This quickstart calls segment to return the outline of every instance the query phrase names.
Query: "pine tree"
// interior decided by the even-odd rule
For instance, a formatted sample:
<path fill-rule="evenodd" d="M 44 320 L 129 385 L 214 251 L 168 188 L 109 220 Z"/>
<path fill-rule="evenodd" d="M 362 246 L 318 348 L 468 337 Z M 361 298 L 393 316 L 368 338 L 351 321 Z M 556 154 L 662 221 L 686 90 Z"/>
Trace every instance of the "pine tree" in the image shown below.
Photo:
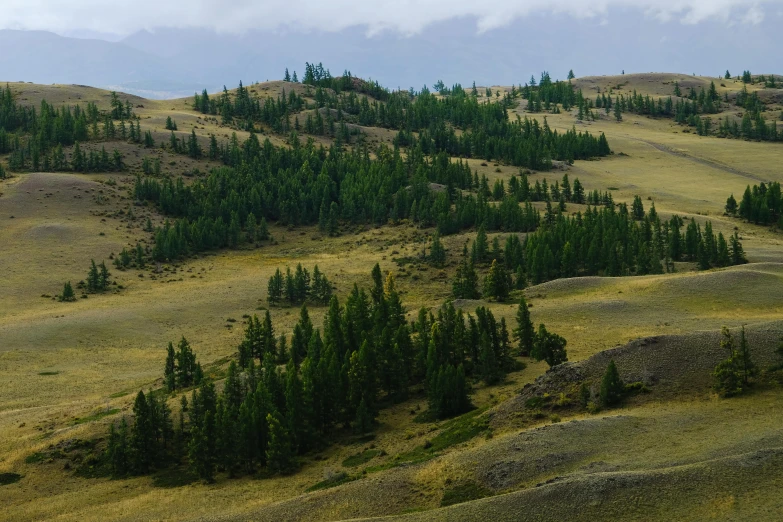
<path fill-rule="evenodd" d="M 729 241 L 730 245 L 730 259 L 732 265 L 737 265 L 747 263 L 747 259 L 746 259 L 742 245 L 738 237 L 738 233 L 735 231 L 733 235 L 731 236 Z"/>
<path fill-rule="evenodd" d="M 87 288 L 89 292 L 97 292 L 100 288 L 100 275 L 96 264 L 94 260 L 91 260 L 91 265 L 90 269 L 88 273 L 87 282 Z"/>
<path fill-rule="evenodd" d="M 536 335 L 534 326 L 530 318 L 530 312 L 524 296 L 521 296 L 516 316 L 517 326 L 514 330 L 514 334 L 518 341 L 519 351 L 520 355 L 525 356 L 529 356 L 533 350 Z"/>
<path fill-rule="evenodd" d="M 540 324 L 531 353 L 532 357 L 539 361 L 544 360 L 552 367 L 567 361 L 567 353 L 565 349 L 567 342 L 564 338 L 556 334 L 548 332 L 543 324 Z"/>
<path fill-rule="evenodd" d="M 499 302 L 503 302 L 508 298 L 511 286 L 510 276 L 504 265 L 494 260 L 493 261 L 484 283 L 484 296 L 493 298 Z"/>
<path fill-rule="evenodd" d="M 175 351 L 172 343 L 170 341 L 167 348 L 167 355 L 164 370 L 164 381 L 169 392 L 175 391 L 176 385 L 176 360 Z"/>
<path fill-rule="evenodd" d="M 726 214 L 731 216 L 735 216 L 737 212 L 738 208 L 737 202 L 732 193 L 726 202 L 725 209 Z"/>
<path fill-rule="evenodd" d="M 430 247 L 430 251 L 429 260 L 432 265 L 439 268 L 444 266 L 446 259 L 446 252 L 440 240 L 439 233 L 435 232 L 432 237 L 432 242 Z"/>
<path fill-rule="evenodd" d="M 485 383 L 490 385 L 498 382 L 501 374 L 500 369 L 500 365 L 492 343 L 487 332 L 484 332 L 481 337 L 480 344 L 480 352 L 479 356 L 480 370 L 480 374 Z"/>
<path fill-rule="evenodd" d="M 266 423 L 268 427 L 268 443 L 266 451 L 266 459 L 267 467 L 274 473 L 285 474 L 291 471 L 294 465 L 292 453 L 290 436 L 284 424 L 283 419 L 277 410 L 273 409 L 266 417 Z"/>
<path fill-rule="evenodd" d="M 120 422 L 119 429 L 115 429 L 114 423 L 111 423 L 109 439 L 107 447 L 107 453 L 113 476 L 118 477 L 125 476 L 130 470 L 130 457 L 128 453 L 129 447 L 128 425 L 124 416 Z"/>
<path fill-rule="evenodd" d="M 750 384 L 750 380 L 756 375 L 757 369 L 754 363 L 752 362 L 748 343 L 746 337 L 744 325 L 741 328 L 739 346 L 737 350 L 738 363 L 740 374 L 741 372 L 743 386 L 747 388 Z"/>
<path fill-rule="evenodd" d="M 59 298 L 59 301 L 64 302 L 72 302 L 76 300 L 75 294 L 72 285 L 70 281 L 69 281 L 64 284 L 63 291 Z"/>
<path fill-rule="evenodd" d="M 485 225 L 482 223 L 478 230 L 476 238 L 473 243 L 472 248 L 472 259 L 474 263 L 480 263 L 486 260 L 488 251 L 488 243 Z"/>
<path fill-rule="evenodd" d="M 452 291 L 455 298 L 462 299 L 476 299 L 480 298 L 480 294 L 478 290 L 478 276 L 472 261 L 466 254 L 458 268 L 452 287 Z"/>
<path fill-rule="evenodd" d="M 740 366 L 740 359 L 736 350 L 733 338 L 727 327 L 723 326 L 721 334 L 721 348 L 727 350 L 729 357 L 718 364 L 713 372 L 713 376 L 715 383 L 715 388 L 718 393 L 725 397 L 731 397 L 742 393 L 743 389 L 743 378 Z"/>
<path fill-rule="evenodd" d="M 605 372 L 601 382 L 600 395 L 601 402 L 603 406 L 608 407 L 616 405 L 622 400 L 624 392 L 624 384 L 620 377 L 619 373 L 615 364 L 614 360 L 611 360 Z"/>
<path fill-rule="evenodd" d="M 155 454 L 155 428 L 147 399 L 142 391 L 139 391 L 134 402 L 133 411 L 135 420 L 131 432 L 131 466 L 137 473 L 146 473 L 151 469 Z"/>
<path fill-rule="evenodd" d="M 283 292 L 283 278 L 279 268 L 278 268 L 272 277 L 269 279 L 267 292 L 268 294 L 268 301 L 271 306 L 277 304 L 281 301 Z"/>

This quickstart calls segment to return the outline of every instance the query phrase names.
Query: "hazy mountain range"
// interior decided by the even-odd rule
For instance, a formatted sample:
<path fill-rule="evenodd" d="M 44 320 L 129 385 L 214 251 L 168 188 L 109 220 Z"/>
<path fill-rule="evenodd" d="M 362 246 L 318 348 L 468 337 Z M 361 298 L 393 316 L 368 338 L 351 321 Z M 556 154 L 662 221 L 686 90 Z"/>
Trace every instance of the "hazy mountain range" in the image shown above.
<path fill-rule="evenodd" d="M 390 30 L 368 37 L 366 28 L 358 26 L 337 32 L 249 31 L 242 34 L 219 33 L 208 29 L 159 29 L 138 31 L 126 37 L 74 30 L 67 37 L 44 31 L 0 30 L 0 81 L 25 81 L 39 83 L 73 83 L 107 87 L 154 98 L 190 95 L 205 88 L 211 91 L 236 86 L 240 80 L 247 83 L 281 78 L 286 67 L 301 74 L 305 61 L 321 62 L 336 75 L 347 69 L 358 76 L 374 78 L 390 88 L 420 87 L 442 78 L 447 84 L 476 82 L 480 85 L 522 83 L 544 70 L 563 80 L 570 68 L 578 75 L 616 74 L 626 72 L 673 71 L 717 76 L 728 69 L 735 75 L 747 68 L 755 73 L 782 73 L 777 50 L 780 43 L 779 28 L 783 15 L 776 13 L 754 24 L 709 20 L 687 25 L 677 20 L 664 21 L 639 15 L 637 11 L 617 9 L 604 18 L 576 18 L 552 14 L 525 16 L 508 26 L 478 33 L 475 19 L 467 17 L 436 23 L 409 37 Z"/>

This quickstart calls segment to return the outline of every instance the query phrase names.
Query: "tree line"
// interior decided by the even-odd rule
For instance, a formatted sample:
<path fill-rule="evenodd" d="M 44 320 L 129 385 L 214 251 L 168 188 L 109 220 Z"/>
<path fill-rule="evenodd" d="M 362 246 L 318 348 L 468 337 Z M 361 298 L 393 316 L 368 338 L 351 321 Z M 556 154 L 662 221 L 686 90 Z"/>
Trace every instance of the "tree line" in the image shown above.
<path fill-rule="evenodd" d="M 315 264 L 311 278 L 309 271 L 298 263 L 295 272 L 291 271 L 290 267 L 286 267 L 285 274 L 278 268 L 269 280 L 267 288 L 267 298 L 270 305 L 278 304 L 284 301 L 291 305 L 302 305 L 308 300 L 315 304 L 324 305 L 328 304 L 332 296 L 332 284 Z"/>
<path fill-rule="evenodd" d="M 621 276 L 655 274 L 673 271 L 675 261 L 695 261 L 701 270 L 747 263 L 742 244 L 736 232 L 726 240 L 722 232 L 715 233 L 709 220 L 703 227 L 693 219 L 687 222 L 675 215 L 668 220 L 661 220 L 653 205 L 647 214 L 640 197 L 636 196 L 630 212 L 624 203 L 616 207 L 613 203 L 600 207 L 593 206 L 570 217 L 560 212 L 548 212 L 540 227 L 528 234 L 523 243 L 515 233 L 503 239 L 497 235 L 489 246 L 485 225 L 480 226 L 469 251 L 466 245 L 452 284 L 454 298 L 471 299 L 486 298 L 504 302 L 513 290 L 555 279 L 589 275 Z M 477 266 L 490 265 L 481 289 Z"/>
<path fill-rule="evenodd" d="M 116 149 L 110 156 L 105 149 L 82 152 L 78 144 L 93 140 L 136 139 L 141 134 L 137 122 L 134 126 L 134 115 L 130 103 L 121 101 L 116 93 L 112 92 L 111 111 L 101 112 L 94 103 L 88 102 L 85 109 L 79 105 L 56 107 L 42 100 L 39 109 L 17 103 L 10 88 L 0 88 L 0 154 L 10 153 L 8 163 L 10 170 L 57 171 L 70 170 L 81 172 L 123 170 L 122 156 Z M 73 145 L 74 149 L 69 159 L 62 148 Z M 130 131 L 125 126 L 125 119 L 130 120 Z M 121 120 L 119 126 L 114 125 L 113 119 Z"/>
<path fill-rule="evenodd" d="M 732 193 L 727 200 L 725 208 L 727 214 L 740 217 L 755 224 L 767 225 L 777 224 L 780 228 L 783 224 L 783 218 L 781 213 L 783 209 L 783 198 L 779 181 L 766 184 L 762 182 L 752 187 L 748 184 L 738 205 Z"/>

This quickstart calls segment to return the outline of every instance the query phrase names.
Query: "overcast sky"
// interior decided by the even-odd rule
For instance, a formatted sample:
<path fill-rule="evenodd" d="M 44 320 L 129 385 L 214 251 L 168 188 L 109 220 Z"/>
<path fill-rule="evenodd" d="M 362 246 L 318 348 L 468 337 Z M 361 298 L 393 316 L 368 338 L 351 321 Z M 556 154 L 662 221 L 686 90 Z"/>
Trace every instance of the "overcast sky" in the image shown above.
<path fill-rule="evenodd" d="M 647 17 L 664 21 L 677 20 L 684 24 L 695 24 L 707 20 L 720 21 L 728 24 L 758 24 L 769 16 L 783 17 L 783 0 L 496 0 L 492 2 L 469 0 L 236 0 L 228 1 L 198 0 L 0 0 L 0 29 L 34 29 L 69 34 L 80 31 L 125 35 L 139 30 L 160 27 L 197 27 L 213 29 L 222 32 L 242 32 L 253 29 L 317 30 L 338 31 L 350 27 L 363 27 L 369 36 L 388 30 L 409 35 L 420 33 L 433 23 L 460 17 L 475 18 L 478 33 L 509 25 L 515 20 L 530 14 L 552 13 L 566 16 L 594 18 L 600 20 L 616 8 L 636 7 Z"/>

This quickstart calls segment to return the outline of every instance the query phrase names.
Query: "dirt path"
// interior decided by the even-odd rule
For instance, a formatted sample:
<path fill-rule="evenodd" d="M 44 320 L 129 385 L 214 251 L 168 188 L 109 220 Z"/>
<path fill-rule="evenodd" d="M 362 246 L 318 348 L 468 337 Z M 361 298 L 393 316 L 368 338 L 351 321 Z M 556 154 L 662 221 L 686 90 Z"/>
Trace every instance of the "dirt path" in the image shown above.
<path fill-rule="evenodd" d="M 706 159 L 699 157 L 693 156 L 684 152 L 676 150 L 668 146 L 639 138 L 628 136 L 628 138 L 644 143 L 652 147 L 661 152 L 674 156 L 692 161 L 705 166 L 761 182 L 769 181 L 754 174 L 731 167 L 713 160 Z"/>

